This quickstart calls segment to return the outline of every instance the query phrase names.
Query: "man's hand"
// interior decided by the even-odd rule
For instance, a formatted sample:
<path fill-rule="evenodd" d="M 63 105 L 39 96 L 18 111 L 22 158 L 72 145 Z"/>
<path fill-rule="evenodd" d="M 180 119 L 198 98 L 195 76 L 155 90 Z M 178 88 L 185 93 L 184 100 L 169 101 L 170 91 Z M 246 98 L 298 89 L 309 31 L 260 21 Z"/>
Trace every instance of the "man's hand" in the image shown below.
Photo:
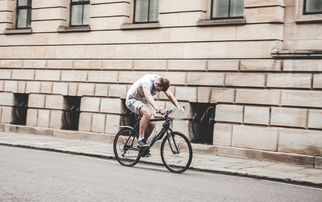
<path fill-rule="evenodd" d="M 164 115 L 165 114 L 167 110 L 165 108 L 161 107 L 157 109 L 157 113 L 161 113 L 159 114 Z"/>
<path fill-rule="evenodd" d="M 187 109 L 183 106 L 178 106 L 177 109 L 178 111 L 183 112 Z"/>

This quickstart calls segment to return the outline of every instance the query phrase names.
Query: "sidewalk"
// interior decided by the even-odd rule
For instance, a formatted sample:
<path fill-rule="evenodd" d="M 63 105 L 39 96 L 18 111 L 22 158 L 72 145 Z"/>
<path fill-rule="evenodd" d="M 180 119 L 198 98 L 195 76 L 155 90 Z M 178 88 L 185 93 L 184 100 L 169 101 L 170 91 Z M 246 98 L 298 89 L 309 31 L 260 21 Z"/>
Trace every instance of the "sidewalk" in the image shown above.
<path fill-rule="evenodd" d="M 191 168 L 197 170 L 227 174 L 231 174 L 250 177 L 297 183 L 322 187 L 322 169 L 306 168 L 301 166 L 279 163 L 233 158 L 210 155 L 194 152 Z M 0 145 L 4 145 L 38 149 L 76 154 L 114 159 L 112 144 L 90 141 L 57 137 L 46 135 L 25 134 L 9 132 L 0 132 Z M 151 158 L 141 158 L 141 162 L 156 164 L 162 164 L 158 145 L 155 145 L 155 148 L 151 149 Z"/>

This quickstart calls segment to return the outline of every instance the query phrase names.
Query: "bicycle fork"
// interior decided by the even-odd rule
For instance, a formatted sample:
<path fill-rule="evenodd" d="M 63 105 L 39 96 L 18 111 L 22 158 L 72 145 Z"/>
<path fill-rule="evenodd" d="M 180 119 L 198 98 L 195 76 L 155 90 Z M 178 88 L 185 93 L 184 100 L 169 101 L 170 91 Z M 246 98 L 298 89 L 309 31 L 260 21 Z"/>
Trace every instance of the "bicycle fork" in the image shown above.
<path fill-rule="evenodd" d="M 167 132 L 167 136 L 170 147 L 173 154 L 179 154 L 180 152 L 175 141 L 175 139 L 172 132 L 170 131 L 172 130 L 168 130 Z"/>

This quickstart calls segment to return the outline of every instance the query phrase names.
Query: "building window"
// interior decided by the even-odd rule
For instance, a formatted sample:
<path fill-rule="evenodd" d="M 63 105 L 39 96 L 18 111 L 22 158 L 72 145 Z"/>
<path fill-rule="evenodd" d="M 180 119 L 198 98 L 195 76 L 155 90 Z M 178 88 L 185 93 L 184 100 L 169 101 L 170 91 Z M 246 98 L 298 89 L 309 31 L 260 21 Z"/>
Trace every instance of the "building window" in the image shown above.
<path fill-rule="evenodd" d="M 243 17 L 244 9 L 244 0 L 212 0 L 212 4 L 211 17 L 213 19 L 218 19 L 235 18 L 239 18 Z"/>
<path fill-rule="evenodd" d="M 17 0 L 17 9 L 16 14 L 17 12 L 16 19 L 16 28 L 19 29 L 23 29 L 30 28 L 31 26 L 31 0 Z"/>
<path fill-rule="evenodd" d="M 70 9 L 70 26 L 85 26 L 89 25 L 89 6 L 90 1 L 88 0 L 71 0 Z"/>
<path fill-rule="evenodd" d="M 159 2 L 158 0 L 135 0 L 134 9 L 134 23 L 154 23 L 158 22 L 158 18 Z"/>
<path fill-rule="evenodd" d="M 304 0 L 304 14 L 322 14 L 322 0 Z"/>

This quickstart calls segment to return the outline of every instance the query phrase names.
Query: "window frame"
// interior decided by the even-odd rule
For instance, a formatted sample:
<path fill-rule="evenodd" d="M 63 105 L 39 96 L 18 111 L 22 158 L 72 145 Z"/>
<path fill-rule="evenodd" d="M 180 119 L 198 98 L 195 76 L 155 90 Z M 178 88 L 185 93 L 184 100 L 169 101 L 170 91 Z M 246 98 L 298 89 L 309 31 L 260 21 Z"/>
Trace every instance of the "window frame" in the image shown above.
<path fill-rule="evenodd" d="M 136 10 L 137 0 L 134 0 L 133 15 L 133 24 L 137 24 L 152 23 L 158 23 L 159 21 L 160 20 L 155 21 L 151 21 L 149 20 L 150 16 L 150 4 L 151 0 L 148 0 L 148 10 L 147 8 L 148 19 L 147 17 L 148 21 L 136 21 Z M 159 8 L 158 10 L 158 15 L 159 13 Z M 159 4 L 159 0 L 158 0 L 158 4 Z"/>
<path fill-rule="evenodd" d="M 90 0 L 85 0 L 73 2 L 73 0 L 70 0 L 69 19 L 70 19 L 69 22 L 69 26 L 72 27 L 82 27 L 89 26 L 89 24 L 84 24 L 84 8 L 86 4 L 90 5 Z M 76 5 L 82 5 L 82 20 L 81 18 L 82 24 L 78 25 L 73 25 L 72 22 L 72 10 L 73 6 L 75 6 Z"/>
<path fill-rule="evenodd" d="M 211 6 L 210 19 L 213 20 L 229 19 L 235 19 L 244 18 L 244 15 L 241 16 L 235 16 L 231 17 L 230 14 L 231 4 L 231 0 L 229 0 L 228 13 L 228 17 L 215 17 L 213 16 L 214 0 L 211 0 Z M 243 9 L 245 8 L 244 6 Z M 244 14 L 244 12 L 242 13 Z"/>
<path fill-rule="evenodd" d="M 304 2 L 303 9 L 303 15 L 311 15 L 322 14 L 322 10 L 318 12 L 310 12 L 306 11 L 307 0 L 304 0 L 303 4 Z"/>
<path fill-rule="evenodd" d="M 27 5 L 23 6 L 20 6 L 19 4 L 19 0 L 17 0 L 16 3 L 16 20 L 15 29 L 29 29 L 31 28 L 32 12 L 32 0 L 27 0 Z M 19 11 L 19 10 L 23 10 L 21 9 L 27 9 L 27 16 L 26 23 L 26 27 L 18 27 Z"/>

